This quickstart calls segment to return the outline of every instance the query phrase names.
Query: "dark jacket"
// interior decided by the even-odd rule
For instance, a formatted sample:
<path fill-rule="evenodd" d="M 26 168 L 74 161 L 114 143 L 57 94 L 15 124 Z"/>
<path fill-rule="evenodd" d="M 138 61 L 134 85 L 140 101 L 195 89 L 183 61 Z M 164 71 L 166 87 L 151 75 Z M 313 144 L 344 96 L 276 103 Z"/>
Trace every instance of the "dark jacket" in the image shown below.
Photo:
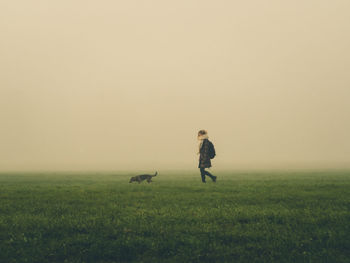
<path fill-rule="evenodd" d="M 211 160 L 209 156 L 209 143 L 208 139 L 204 139 L 203 142 L 202 146 L 200 150 L 200 152 L 199 163 L 198 168 L 210 168 L 211 166 Z"/>

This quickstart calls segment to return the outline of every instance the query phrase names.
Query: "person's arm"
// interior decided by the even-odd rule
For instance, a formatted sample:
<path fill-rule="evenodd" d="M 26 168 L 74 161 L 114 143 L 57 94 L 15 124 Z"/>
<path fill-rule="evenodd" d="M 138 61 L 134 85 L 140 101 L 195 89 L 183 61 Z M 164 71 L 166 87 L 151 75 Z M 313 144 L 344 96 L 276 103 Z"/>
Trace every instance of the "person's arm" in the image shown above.
<path fill-rule="evenodd" d="M 201 155 L 203 161 L 204 160 L 210 159 L 209 156 L 209 144 L 207 140 L 204 142 L 203 141 L 203 146 L 202 157 Z"/>

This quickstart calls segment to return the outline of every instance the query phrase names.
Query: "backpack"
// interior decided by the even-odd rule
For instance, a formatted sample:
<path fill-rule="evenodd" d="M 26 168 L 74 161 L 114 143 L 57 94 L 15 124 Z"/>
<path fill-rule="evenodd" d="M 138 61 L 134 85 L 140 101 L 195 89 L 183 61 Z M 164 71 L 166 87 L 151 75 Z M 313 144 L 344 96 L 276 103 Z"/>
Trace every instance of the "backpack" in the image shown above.
<path fill-rule="evenodd" d="M 209 146 L 209 151 L 208 151 L 210 159 L 213 159 L 216 155 L 215 149 L 213 144 L 212 142 L 208 140 Z"/>

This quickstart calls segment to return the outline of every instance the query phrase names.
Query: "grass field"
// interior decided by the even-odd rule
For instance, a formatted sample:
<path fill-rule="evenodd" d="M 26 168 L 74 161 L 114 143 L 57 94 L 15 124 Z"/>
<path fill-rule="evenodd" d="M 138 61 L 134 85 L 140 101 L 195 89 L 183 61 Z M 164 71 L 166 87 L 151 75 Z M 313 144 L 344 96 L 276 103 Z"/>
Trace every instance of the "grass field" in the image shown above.
<path fill-rule="evenodd" d="M 135 172 L 106 173 L 0 173 L 0 263 L 23 262 L 292 262 L 350 262 L 350 171 L 268 172 L 217 172 L 218 182 L 202 184 L 198 172 L 160 172 L 153 183 L 129 184 L 128 180 Z"/>

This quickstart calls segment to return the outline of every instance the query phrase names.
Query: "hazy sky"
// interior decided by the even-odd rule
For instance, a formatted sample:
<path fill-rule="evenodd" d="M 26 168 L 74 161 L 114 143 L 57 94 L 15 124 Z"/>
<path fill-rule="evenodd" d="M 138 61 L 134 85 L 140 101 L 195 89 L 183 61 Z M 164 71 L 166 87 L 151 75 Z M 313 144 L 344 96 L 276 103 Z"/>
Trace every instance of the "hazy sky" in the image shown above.
<path fill-rule="evenodd" d="M 197 133 L 198 129 L 207 129 L 218 153 L 213 163 L 216 168 L 267 167 L 327 166 L 332 167 L 350 166 L 350 0 L 266 0 L 238 1 L 178 0 L 174 1 L 156 0 L 141 1 L 33 0 L 0 0 L 0 170 L 46 169 L 128 169 L 197 168 Z"/>

